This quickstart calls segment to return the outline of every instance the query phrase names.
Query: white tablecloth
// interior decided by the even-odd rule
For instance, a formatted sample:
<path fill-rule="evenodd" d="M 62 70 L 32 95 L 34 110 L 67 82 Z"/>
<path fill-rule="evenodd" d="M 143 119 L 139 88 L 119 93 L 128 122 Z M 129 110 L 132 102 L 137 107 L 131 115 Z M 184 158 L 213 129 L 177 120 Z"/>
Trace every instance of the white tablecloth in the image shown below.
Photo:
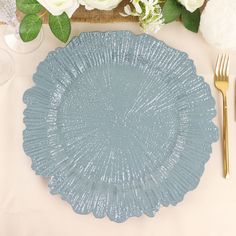
<path fill-rule="evenodd" d="M 45 58 L 48 52 L 59 46 L 64 46 L 58 40 L 53 37 L 49 31 L 48 26 L 44 26 L 44 40 L 40 48 L 35 52 L 25 55 L 16 54 L 9 51 L 16 62 L 16 72 L 13 79 L 0 88 L 0 236 L 80 236 L 191 236 L 236 236 L 236 230 L 235 222 L 236 208 L 236 135 L 235 94 L 236 60 L 236 54 L 232 54 L 229 96 L 229 141 L 231 165 L 231 175 L 229 180 L 225 180 L 222 176 L 222 155 L 221 142 L 215 143 L 210 161 L 206 165 L 205 171 L 197 188 L 186 195 L 183 201 L 174 207 L 162 208 L 153 219 L 146 216 L 132 218 L 121 224 L 114 223 L 107 219 L 95 219 L 93 215 L 76 215 L 69 205 L 58 196 L 54 196 L 49 193 L 46 181 L 32 171 L 30 158 L 25 155 L 22 147 L 23 115 L 24 106 L 22 99 L 23 92 L 32 85 L 32 76 L 39 62 Z M 204 76 L 211 86 L 213 95 L 216 99 L 218 115 L 215 121 L 217 125 L 222 122 L 221 111 L 221 98 L 213 85 L 213 69 L 218 51 L 207 44 L 199 34 L 195 34 L 186 30 L 178 23 L 174 23 L 165 27 L 154 36 L 164 41 L 169 45 L 184 51 L 194 60 L 198 73 Z M 82 31 L 101 31 L 126 29 L 137 33 L 141 33 L 136 23 L 102 24 L 87 24 L 75 23 L 73 27 L 73 35 L 77 35 Z M 4 26 L 0 26 L 0 48 L 5 48 L 2 37 Z"/>

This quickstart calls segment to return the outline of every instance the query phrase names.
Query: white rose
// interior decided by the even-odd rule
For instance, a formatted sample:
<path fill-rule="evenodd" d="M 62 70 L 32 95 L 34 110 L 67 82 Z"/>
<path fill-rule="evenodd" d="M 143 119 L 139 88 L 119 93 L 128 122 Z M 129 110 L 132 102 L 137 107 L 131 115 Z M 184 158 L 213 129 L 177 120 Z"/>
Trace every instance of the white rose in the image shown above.
<path fill-rule="evenodd" d="M 188 11 L 193 12 L 198 8 L 202 6 L 204 2 L 204 0 L 178 0 Z"/>
<path fill-rule="evenodd" d="M 209 0 L 201 16 L 200 29 L 203 36 L 206 40 L 208 42 L 214 46 L 220 49 L 227 50 L 236 50 L 236 13 L 235 15 L 236 9 L 236 0 L 229 0 L 222 2 L 222 0 Z"/>
<path fill-rule="evenodd" d="M 45 8 L 53 15 L 61 15 L 65 11 L 70 18 L 79 6 L 79 0 L 38 0 L 39 3 Z"/>
<path fill-rule="evenodd" d="M 82 5 L 84 5 L 87 10 L 91 10 L 95 8 L 101 10 L 111 10 L 117 7 L 118 5 L 122 0 L 79 0 Z"/>

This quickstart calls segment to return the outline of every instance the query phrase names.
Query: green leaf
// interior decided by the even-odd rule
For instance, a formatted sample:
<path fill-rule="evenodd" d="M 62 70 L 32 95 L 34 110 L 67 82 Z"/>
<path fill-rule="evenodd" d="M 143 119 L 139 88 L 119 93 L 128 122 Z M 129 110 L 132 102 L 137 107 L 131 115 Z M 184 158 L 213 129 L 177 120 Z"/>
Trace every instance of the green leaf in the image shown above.
<path fill-rule="evenodd" d="M 198 9 L 196 10 L 192 13 L 188 11 L 184 8 L 182 9 L 182 13 L 181 15 L 182 21 L 185 27 L 189 30 L 193 32 L 196 32 L 197 33 L 199 28 L 200 18 L 200 10 Z"/>
<path fill-rule="evenodd" d="M 21 39 L 25 42 L 27 42 L 31 41 L 37 37 L 40 31 L 42 25 L 42 21 L 38 15 L 26 15 L 21 22 L 20 27 L 20 35 Z"/>
<path fill-rule="evenodd" d="M 54 16 L 50 14 L 49 17 L 49 25 L 51 30 L 56 37 L 60 40 L 65 43 L 68 41 L 71 31 L 71 25 L 70 20 L 66 13 L 64 11 L 64 13 L 58 16 Z"/>
<path fill-rule="evenodd" d="M 169 23 L 175 20 L 179 17 L 180 17 L 181 13 L 182 7 L 176 0 L 167 0 L 165 4 L 164 3 L 163 11 L 163 15 L 165 22 L 165 23 Z"/>
<path fill-rule="evenodd" d="M 40 12 L 42 8 L 42 6 L 35 0 L 16 0 L 17 8 L 21 11 L 26 14 L 36 14 Z"/>

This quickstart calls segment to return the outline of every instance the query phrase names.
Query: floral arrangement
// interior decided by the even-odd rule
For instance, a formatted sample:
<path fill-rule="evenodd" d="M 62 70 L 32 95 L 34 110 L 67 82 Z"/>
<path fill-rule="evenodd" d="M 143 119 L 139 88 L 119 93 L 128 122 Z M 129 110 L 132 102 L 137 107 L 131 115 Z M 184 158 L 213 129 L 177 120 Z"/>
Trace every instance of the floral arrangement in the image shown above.
<path fill-rule="evenodd" d="M 76 9 L 82 5 L 88 10 L 96 9 L 103 10 L 111 10 L 117 7 L 122 0 L 16 0 L 17 8 L 25 14 L 21 22 L 19 31 L 21 37 L 24 42 L 30 41 L 36 38 L 42 26 L 42 18 L 48 11 L 48 20 L 51 31 L 56 37 L 64 43 L 68 41 L 71 31 L 71 23 L 70 19 Z M 158 31 L 163 25 L 176 20 L 181 20 L 186 28 L 194 32 L 198 32 L 200 17 L 200 12 L 199 8 L 203 5 L 204 0 L 130 0 L 130 3 L 124 7 L 124 12 L 119 13 L 124 17 L 129 16 L 138 17 L 140 25 L 145 31 Z"/>

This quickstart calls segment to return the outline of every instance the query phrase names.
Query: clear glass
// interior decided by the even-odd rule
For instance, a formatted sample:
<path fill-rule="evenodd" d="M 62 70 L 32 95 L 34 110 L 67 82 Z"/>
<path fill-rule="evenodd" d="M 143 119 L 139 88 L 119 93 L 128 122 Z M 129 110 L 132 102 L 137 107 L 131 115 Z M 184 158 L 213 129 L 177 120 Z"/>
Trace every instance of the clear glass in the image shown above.
<path fill-rule="evenodd" d="M 20 39 L 19 29 L 19 25 L 20 25 L 19 21 L 15 18 L 7 25 L 5 30 L 4 33 L 4 40 L 7 46 L 12 50 L 17 53 L 21 53 L 24 54 L 29 53 L 34 51 L 41 45 L 43 37 L 43 32 L 42 28 L 37 38 L 30 42 L 23 42 L 21 38 Z"/>
<path fill-rule="evenodd" d="M 14 62 L 13 58 L 12 58 L 8 52 L 3 49 L 0 49 L 0 85 L 2 85 L 4 84 L 13 77 L 15 71 Z"/>

